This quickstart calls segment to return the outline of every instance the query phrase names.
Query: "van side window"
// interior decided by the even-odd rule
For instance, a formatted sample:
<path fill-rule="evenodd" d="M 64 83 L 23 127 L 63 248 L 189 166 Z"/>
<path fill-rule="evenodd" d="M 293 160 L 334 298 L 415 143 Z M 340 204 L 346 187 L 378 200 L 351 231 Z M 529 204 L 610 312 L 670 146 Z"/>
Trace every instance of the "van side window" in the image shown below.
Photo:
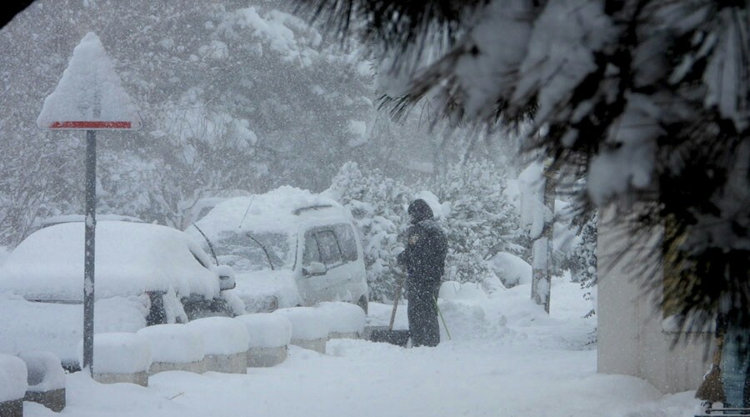
<path fill-rule="evenodd" d="M 315 239 L 314 232 L 310 231 L 305 232 L 305 244 L 303 254 L 303 258 L 302 265 L 309 266 L 313 262 L 321 262 L 319 253 L 317 240 Z"/>
<path fill-rule="evenodd" d="M 336 236 L 332 230 L 323 230 L 314 234 L 318 242 L 318 246 L 320 253 L 321 260 L 329 267 L 340 264 L 343 262 L 341 251 L 337 241 Z"/>
<path fill-rule="evenodd" d="M 335 225 L 335 230 L 342 253 L 344 261 L 347 262 L 356 261 L 358 257 L 357 249 L 357 245 L 354 232 L 351 225 L 346 224 Z"/>

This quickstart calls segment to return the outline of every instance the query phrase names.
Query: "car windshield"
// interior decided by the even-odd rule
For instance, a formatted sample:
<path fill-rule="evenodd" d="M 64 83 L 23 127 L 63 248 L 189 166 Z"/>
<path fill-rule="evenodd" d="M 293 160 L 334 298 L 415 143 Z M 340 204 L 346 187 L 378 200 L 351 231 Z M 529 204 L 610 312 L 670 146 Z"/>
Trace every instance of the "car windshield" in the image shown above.
<path fill-rule="evenodd" d="M 278 269 L 291 269 L 289 238 L 286 234 L 266 232 L 262 233 L 232 232 L 225 232 L 220 239 L 216 242 L 214 247 L 219 263 L 229 265 L 238 272 Z"/>

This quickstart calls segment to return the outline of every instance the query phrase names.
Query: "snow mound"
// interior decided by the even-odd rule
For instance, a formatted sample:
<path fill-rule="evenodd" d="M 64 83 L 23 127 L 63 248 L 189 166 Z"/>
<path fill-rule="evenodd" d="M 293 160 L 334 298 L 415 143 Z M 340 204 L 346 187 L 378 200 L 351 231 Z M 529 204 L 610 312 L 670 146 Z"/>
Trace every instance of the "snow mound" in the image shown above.
<path fill-rule="evenodd" d="M 146 338 L 149 343 L 151 348 L 152 360 L 156 362 L 187 363 L 201 361 L 205 354 L 205 350 L 202 338 L 191 328 L 183 324 L 161 324 L 143 328 L 136 333 Z"/>
<path fill-rule="evenodd" d="M 129 374 L 148 371 L 152 361 L 151 345 L 145 337 L 136 333 L 115 332 L 107 333 L 95 334 L 94 339 L 94 370 L 98 373 Z M 82 342 L 78 347 L 82 353 Z"/>
<path fill-rule="evenodd" d="M 487 295 L 479 283 L 462 283 L 455 281 L 446 281 L 441 286 L 439 292 L 439 298 L 450 300 L 462 299 L 469 300 L 479 300 L 486 299 Z"/>
<path fill-rule="evenodd" d="M 286 308 L 278 309 L 272 313 L 281 315 L 289 319 L 292 324 L 292 339 L 305 340 L 310 340 L 323 339 L 328 337 L 329 330 L 325 314 L 316 308 L 310 307 L 292 307 Z"/>
<path fill-rule="evenodd" d="M 298 215 L 300 209 L 307 207 L 319 207 L 315 210 L 316 216 L 324 216 L 329 215 L 338 218 L 344 213 L 349 217 L 347 210 L 336 201 L 328 197 L 305 190 L 289 186 L 283 186 L 263 194 L 230 198 L 219 203 L 207 214 L 195 224 L 213 241 L 221 237 L 222 233 L 229 231 L 276 232 L 282 232 L 295 233 L 304 217 Z"/>
<path fill-rule="evenodd" d="M 55 127 L 54 122 L 87 121 L 111 122 L 118 121 L 130 122 L 129 128 L 138 128 L 142 125 L 135 106 L 122 87 L 120 78 L 114 70 L 114 66 L 97 36 L 92 31 L 85 35 L 76 48 L 55 90 L 45 100 L 36 124 L 41 128 Z"/>
<path fill-rule="evenodd" d="M 329 332 L 344 333 L 353 333 L 362 334 L 364 330 L 366 316 L 363 310 L 358 306 L 354 304 L 343 302 L 320 302 L 316 308 L 325 315 L 325 319 Z"/>
<path fill-rule="evenodd" d="M 19 354 L 19 357 L 25 362 L 28 373 L 27 381 L 29 386 L 27 391 L 40 392 L 55 390 L 65 388 L 65 373 L 61 365 L 61 361 L 56 355 L 51 352 L 39 351 L 30 351 Z"/>
<path fill-rule="evenodd" d="M 507 289 L 522 284 L 527 284 L 531 282 L 532 274 L 532 266 L 517 256 L 506 252 L 502 252 L 495 255 L 490 261 L 490 265 L 493 271 Z"/>
<path fill-rule="evenodd" d="M 249 338 L 248 346 L 251 348 L 260 347 L 279 347 L 288 345 L 292 336 L 292 324 L 288 317 L 282 314 L 266 313 L 255 313 L 242 315 L 234 318 L 246 327 Z"/>
<path fill-rule="evenodd" d="M 228 317 L 207 317 L 192 321 L 186 324 L 202 338 L 206 354 L 229 355 L 247 351 L 250 339 L 246 327 L 240 322 Z"/>
<path fill-rule="evenodd" d="M 3 323 L 0 333 L 0 352 L 12 354 L 34 351 L 48 351 L 54 354 L 67 366 L 77 366 L 80 356 L 77 350 L 78 343 L 83 337 L 83 304 L 71 304 L 30 302 L 17 295 L 10 293 L 0 293 L 0 322 Z M 95 334 L 109 332 L 134 332 L 146 326 L 145 317 L 147 313 L 148 296 L 138 297 L 118 297 L 96 301 L 94 330 Z"/>
<path fill-rule="evenodd" d="M 161 225 L 118 221 L 103 221 L 96 224 L 96 298 L 101 299 L 118 296 L 140 295 L 147 291 L 167 291 L 172 287 L 180 297 L 195 293 L 211 299 L 219 294 L 219 284 L 216 273 L 199 264 L 210 265 L 210 257 L 184 232 Z M 31 300 L 82 301 L 81 279 L 84 269 L 84 222 L 73 222 L 54 225 L 38 230 L 25 239 L 7 258 L 0 274 L 0 286 L 10 289 Z M 39 253 L 44 253 L 44 261 L 40 262 Z"/>
<path fill-rule="evenodd" d="M 0 402 L 16 400 L 24 398 L 27 387 L 27 369 L 23 360 L 15 356 L 4 354 L 0 354 Z"/>

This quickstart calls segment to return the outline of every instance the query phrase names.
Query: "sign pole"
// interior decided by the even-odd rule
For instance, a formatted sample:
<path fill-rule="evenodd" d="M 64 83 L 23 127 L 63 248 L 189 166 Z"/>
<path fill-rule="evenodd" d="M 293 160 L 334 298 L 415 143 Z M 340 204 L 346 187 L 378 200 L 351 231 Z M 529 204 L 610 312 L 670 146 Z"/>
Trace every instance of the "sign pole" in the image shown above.
<path fill-rule="evenodd" d="M 96 135 L 94 130 L 86 130 L 87 143 L 85 163 L 86 167 L 85 186 L 85 240 L 84 263 L 84 309 L 83 338 L 83 369 L 88 368 L 93 378 L 93 349 L 94 319 L 95 243 L 96 211 Z"/>

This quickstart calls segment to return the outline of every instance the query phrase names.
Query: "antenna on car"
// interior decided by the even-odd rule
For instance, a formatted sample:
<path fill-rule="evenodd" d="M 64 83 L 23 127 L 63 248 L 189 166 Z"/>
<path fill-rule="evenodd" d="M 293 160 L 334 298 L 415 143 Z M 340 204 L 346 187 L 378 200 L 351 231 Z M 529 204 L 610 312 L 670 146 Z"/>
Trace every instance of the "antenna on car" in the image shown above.
<path fill-rule="evenodd" d="M 212 244 L 211 242 L 203 231 L 194 223 L 191 225 L 196 228 L 206 241 L 209 247 L 211 253 L 214 259 L 217 266 L 219 266 L 219 263 Z"/>
<path fill-rule="evenodd" d="M 245 219 L 254 201 L 254 200 L 253 196 L 251 196 L 247 207 L 243 215 L 243 216 L 238 225 L 238 229 L 242 227 L 241 226 Z"/>

